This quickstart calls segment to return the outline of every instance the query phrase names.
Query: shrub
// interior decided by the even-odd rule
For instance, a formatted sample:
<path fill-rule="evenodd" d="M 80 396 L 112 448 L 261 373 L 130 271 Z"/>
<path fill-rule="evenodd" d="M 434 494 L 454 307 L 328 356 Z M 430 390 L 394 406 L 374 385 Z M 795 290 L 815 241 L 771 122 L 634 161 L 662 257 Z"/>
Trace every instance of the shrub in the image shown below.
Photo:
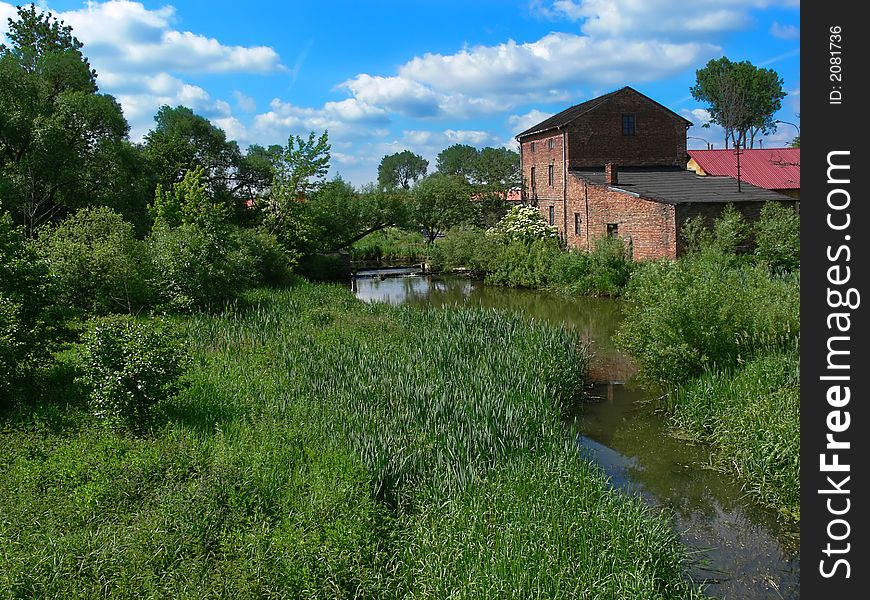
<path fill-rule="evenodd" d="M 792 208 L 777 202 L 767 202 L 762 208 L 759 219 L 754 225 L 753 229 L 756 241 L 756 255 L 758 259 L 767 263 L 773 273 L 792 271 L 800 267 L 800 223 L 798 215 Z"/>
<path fill-rule="evenodd" d="M 72 307 L 87 314 L 100 315 L 115 312 L 135 313 L 150 305 L 155 297 L 152 285 L 153 270 L 144 244 L 135 238 L 134 227 L 119 214 L 107 207 L 82 208 L 55 227 L 46 227 L 39 231 L 37 246 L 38 253 L 47 263 L 55 285 L 56 300 L 59 304 Z"/>
<path fill-rule="evenodd" d="M 538 209 L 534 207 L 522 205 L 512 207 L 504 217 L 493 227 L 487 230 L 487 233 L 505 242 L 518 241 L 530 243 L 540 239 L 548 239 L 558 242 L 559 238 L 558 230 L 553 226 L 548 224 Z"/>
<path fill-rule="evenodd" d="M 430 252 L 430 264 L 434 269 L 447 271 L 465 267 L 477 275 L 483 275 L 492 270 L 499 251 L 498 242 L 485 234 L 484 230 L 465 226 L 451 228 L 444 237 L 436 241 Z"/>
<path fill-rule="evenodd" d="M 293 269 L 298 263 L 298 255 L 285 249 L 274 235 L 262 230 L 239 228 L 234 231 L 234 235 L 239 245 L 251 258 L 255 266 L 255 283 L 276 286 L 288 284 L 293 278 Z"/>
<path fill-rule="evenodd" d="M 302 258 L 297 270 L 299 274 L 308 279 L 314 281 L 337 281 L 350 278 L 351 272 L 348 255 L 335 253 L 333 254 L 315 254 L 306 256 Z"/>
<path fill-rule="evenodd" d="M 491 268 L 485 279 L 487 283 L 516 287 L 541 288 L 549 285 L 553 262 L 560 252 L 559 242 L 550 238 L 541 238 L 529 243 L 521 239 L 517 239 L 508 243 L 500 248 Z"/>
<path fill-rule="evenodd" d="M 235 298 L 256 281 L 257 266 L 256 261 L 233 234 L 230 226 L 216 227 L 202 227 L 189 222 L 172 228 L 165 223 L 157 222 L 149 239 L 149 244 L 164 302 L 171 308 L 186 310 L 214 305 L 221 305 Z"/>
<path fill-rule="evenodd" d="M 185 369 L 187 360 L 177 337 L 167 326 L 158 321 L 141 321 L 129 316 L 113 316 L 91 320 L 83 337 L 83 375 L 78 379 L 89 388 L 91 409 L 94 415 L 112 426 L 138 429 L 149 423 L 154 405 L 177 390 L 180 376 Z"/>
<path fill-rule="evenodd" d="M 0 212 L 0 396 L 4 396 L 13 382 L 20 374 L 47 358 L 51 319 L 47 315 L 49 304 L 47 282 L 47 267 L 26 243 L 22 231 L 14 226 L 10 214 Z"/>
<path fill-rule="evenodd" d="M 577 250 L 571 250 L 560 253 L 555 257 L 550 275 L 551 287 L 560 292 L 572 295 L 599 295 L 617 296 L 627 284 L 634 269 L 635 265 L 622 239 L 609 236 L 595 239 L 593 251 L 589 253 Z"/>
<path fill-rule="evenodd" d="M 685 257 L 677 262 L 661 261 L 640 266 L 627 287 L 626 296 L 631 302 L 617 337 L 619 344 L 635 357 L 644 372 L 653 379 L 666 384 L 679 384 L 704 372 L 732 368 L 756 355 L 782 348 L 791 348 L 798 343 L 800 327 L 799 314 L 799 282 L 795 279 L 771 279 L 763 266 L 734 266 L 732 256 L 709 249 L 702 253 Z"/>

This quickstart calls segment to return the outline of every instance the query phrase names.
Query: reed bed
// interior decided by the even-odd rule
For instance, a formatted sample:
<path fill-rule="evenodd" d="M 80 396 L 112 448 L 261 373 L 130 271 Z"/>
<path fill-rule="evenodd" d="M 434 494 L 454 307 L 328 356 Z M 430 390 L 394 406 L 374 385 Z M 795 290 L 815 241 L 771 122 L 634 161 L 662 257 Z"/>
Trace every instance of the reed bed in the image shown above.
<path fill-rule="evenodd" d="M 582 385 L 589 353 L 573 334 L 508 313 L 479 309 L 426 310 L 362 304 L 338 286 L 301 285 L 291 290 L 253 292 L 220 314 L 180 317 L 195 364 L 183 393 L 162 403 L 164 422 L 149 435 L 127 438 L 99 427 L 85 416 L 70 422 L 17 415 L 0 429 L 0 589 L 5 596 L 102 597 L 460 598 L 688 598 L 701 593 L 681 576 L 684 553 L 665 515 L 651 513 L 640 501 L 613 491 L 602 474 L 578 456 L 559 419 L 561 406 L 575 398 Z"/>

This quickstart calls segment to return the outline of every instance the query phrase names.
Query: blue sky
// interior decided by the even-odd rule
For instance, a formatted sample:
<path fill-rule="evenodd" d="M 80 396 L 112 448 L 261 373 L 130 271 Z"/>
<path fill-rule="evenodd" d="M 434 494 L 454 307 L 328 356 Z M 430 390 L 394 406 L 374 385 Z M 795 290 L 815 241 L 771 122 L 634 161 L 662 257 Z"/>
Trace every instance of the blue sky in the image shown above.
<path fill-rule="evenodd" d="M 466 0 L 237 2 L 227 0 L 158 2 L 51 0 L 37 4 L 70 24 L 97 73 L 101 90 L 117 97 L 131 126 L 131 139 L 138 141 L 151 127 L 159 105 L 186 105 L 216 123 L 241 144 L 285 144 L 289 135 L 328 129 L 332 146 L 332 170 L 358 186 L 376 179 L 377 165 L 384 155 L 408 149 L 429 158 L 432 171 L 437 152 L 454 143 L 512 147 L 514 134 L 567 107 L 628 84 L 696 123 L 688 133 L 723 147 L 721 129 L 701 127 L 709 115 L 688 93 L 697 69 L 721 55 L 777 70 L 788 94 L 777 118 L 800 126 L 800 16 L 798 0 Z M 763 142 L 765 147 L 784 146 L 798 133 L 793 125 L 783 125 Z M 0 0 L 0 36 L 6 29 L 6 18 L 15 14 L 13 4 Z M 705 142 L 689 138 L 689 148 L 706 148 Z"/>

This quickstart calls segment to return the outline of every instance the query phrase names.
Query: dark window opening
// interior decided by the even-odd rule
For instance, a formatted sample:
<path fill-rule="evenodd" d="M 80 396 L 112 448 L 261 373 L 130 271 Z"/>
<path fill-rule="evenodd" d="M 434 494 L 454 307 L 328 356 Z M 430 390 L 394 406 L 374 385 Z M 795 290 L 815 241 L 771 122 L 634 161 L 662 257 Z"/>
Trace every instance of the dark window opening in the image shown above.
<path fill-rule="evenodd" d="M 549 223 L 550 225 L 554 225 L 555 221 L 555 215 L 554 206 L 551 205 L 549 208 Z"/>
<path fill-rule="evenodd" d="M 530 150 L 531 152 L 535 152 L 535 142 L 531 142 L 530 145 Z"/>
<path fill-rule="evenodd" d="M 607 236 L 612 237 L 618 237 L 619 233 L 618 224 L 614 223 L 609 223 L 611 224 L 607 224 Z"/>
<path fill-rule="evenodd" d="M 623 114 L 622 117 L 622 131 L 623 135 L 632 136 L 636 135 L 636 122 L 634 114 Z"/>
<path fill-rule="evenodd" d="M 582 235 L 582 219 L 580 213 L 574 213 L 574 222 L 575 234 L 578 236 Z"/>
<path fill-rule="evenodd" d="M 536 169 L 533 165 L 530 170 L 531 189 L 532 191 L 533 196 L 535 195 L 536 191 Z"/>
<path fill-rule="evenodd" d="M 555 138 L 549 138 L 548 141 L 548 149 L 552 150 L 555 146 Z"/>
<path fill-rule="evenodd" d="M 548 184 L 551 188 L 552 187 L 554 183 L 554 165 L 549 165 L 548 168 Z"/>

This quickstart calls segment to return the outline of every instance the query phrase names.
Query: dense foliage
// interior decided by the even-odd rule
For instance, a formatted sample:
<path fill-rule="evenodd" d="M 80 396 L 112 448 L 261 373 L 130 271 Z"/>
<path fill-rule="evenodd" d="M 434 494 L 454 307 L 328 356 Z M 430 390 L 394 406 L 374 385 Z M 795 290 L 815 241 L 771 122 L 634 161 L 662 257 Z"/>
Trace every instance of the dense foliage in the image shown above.
<path fill-rule="evenodd" d="M 153 418 L 153 408 L 159 402 L 170 397 L 178 390 L 180 377 L 186 366 L 186 358 L 179 341 L 172 331 L 155 320 L 141 321 L 129 316 L 114 316 L 96 319 L 90 323 L 82 339 L 82 376 L 78 379 L 88 387 L 91 412 L 95 417 L 111 426 L 139 430 L 146 426 Z"/>

